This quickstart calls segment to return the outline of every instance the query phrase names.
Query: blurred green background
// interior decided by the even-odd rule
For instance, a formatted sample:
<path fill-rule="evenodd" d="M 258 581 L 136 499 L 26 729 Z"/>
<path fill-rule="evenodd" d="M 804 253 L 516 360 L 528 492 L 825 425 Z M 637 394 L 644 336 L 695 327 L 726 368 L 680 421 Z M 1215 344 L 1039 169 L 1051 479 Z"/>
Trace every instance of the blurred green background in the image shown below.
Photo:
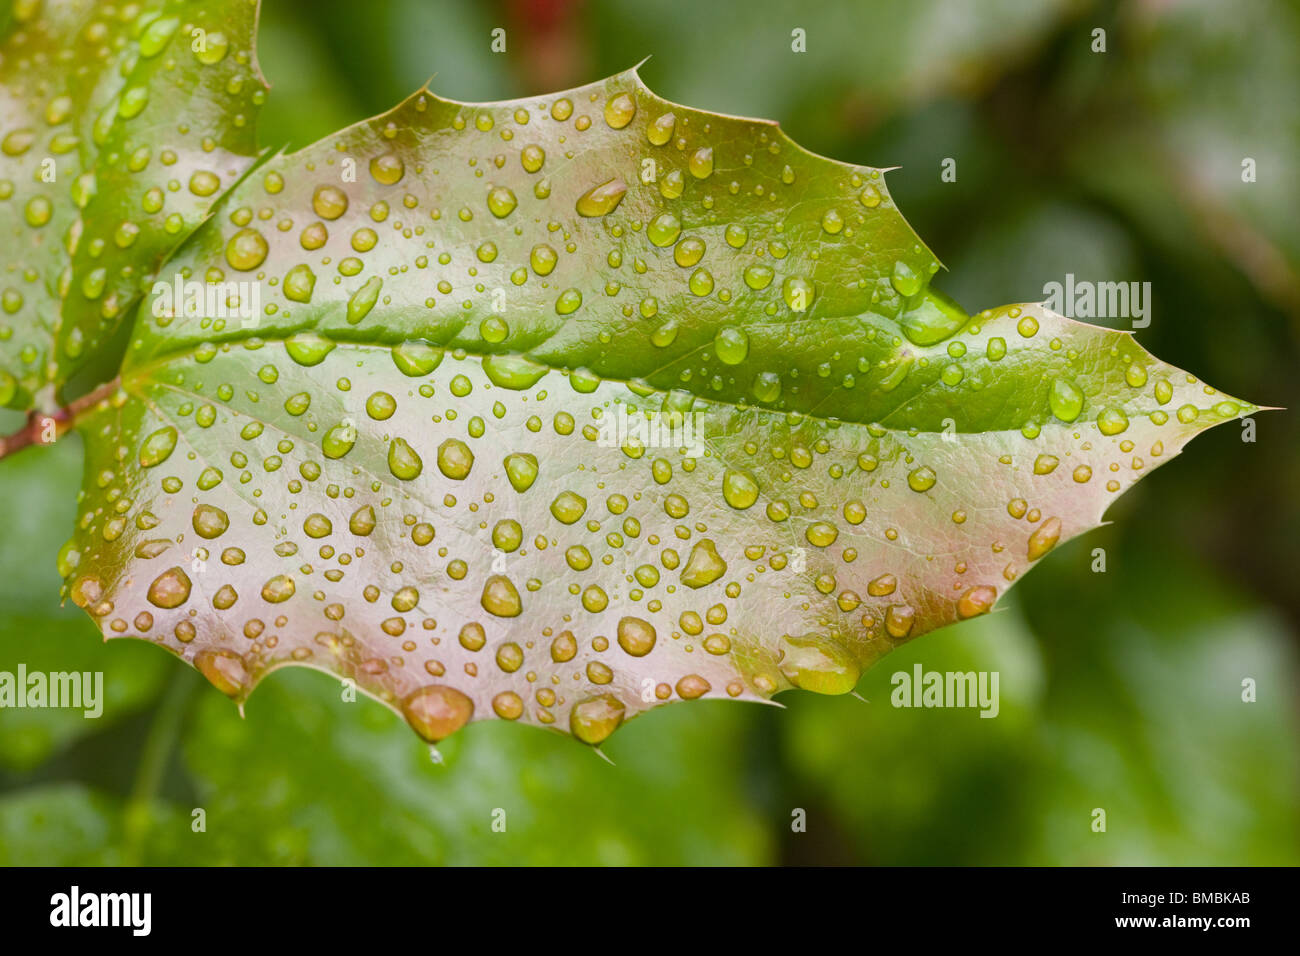
<path fill-rule="evenodd" d="M 274 674 L 246 705 L 247 717 L 172 657 L 140 642 L 101 643 L 88 617 L 58 603 L 55 553 L 74 523 L 81 451 L 75 436 L 0 463 L 0 670 L 103 670 L 108 701 L 99 721 L 60 710 L 0 710 L 0 864 L 292 864 L 1300 864 L 1300 697 L 1296 690 L 1300 594 L 1300 427 L 1293 412 L 1260 414 L 1253 445 L 1227 425 L 1195 441 L 1176 463 L 1151 475 L 1111 509 L 1112 524 L 1059 549 L 1015 589 L 1002 611 L 909 643 L 862 680 L 860 699 L 782 694 L 785 710 L 710 701 L 661 709 L 628 725 L 605 748 L 616 767 L 567 738 L 492 721 L 473 725 L 444 744 L 439 765 L 395 715 L 367 700 L 344 704 L 332 678 L 302 670 Z M 949 271 L 936 281 L 969 309 L 1043 298 L 1042 285 L 1072 272 L 1081 279 L 1151 281 L 1154 320 L 1138 339 L 1159 356 L 1260 405 L 1300 407 L 1300 106 L 1300 9 L 1280 0 L 1099 3 L 925 0 L 790 5 L 786 0 L 698 1 L 265 0 L 259 58 L 274 89 L 262 124 L 264 145 L 297 147 L 391 105 L 432 76 L 436 93 L 468 101 L 540 94 L 620 71 L 653 54 L 640 73 L 660 95 L 701 108 L 776 119 L 808 149 L 847 161 L 891 167 L 890 192 Z M 890 674 L 919 662 L 929 669 L 1000 671 L 1002 714 L 890 708 Z M 490 52 L 490 31 L 507 29 L 507 53 Z M 1242 679 L 1258 682 L 1258 702 L 1241 702 Z M 1107 550 L 1107 572 L 1092 573 L 1092 548 Z M 807 53 L 791 52 L 792 29 L 806 30 Z M 1243 158 L 1256 160 L 1258 181 L 1242 183 Z M 1107 833 L 1091 832 L 1096 807 L 1107 810 Z M 192 809 L 205 809 L 206 833 L 191 832 Z M 940 180 L 941 161 L 956 159 L 956 182 Z M 791 832 L 794 809 L 806 811 L 807 832 Z M 1091 51 L 1096 28 L 1106 30 L 1107 53 Z M 506 832 L 492 830 L 495 810 L 505 810 Z"/>

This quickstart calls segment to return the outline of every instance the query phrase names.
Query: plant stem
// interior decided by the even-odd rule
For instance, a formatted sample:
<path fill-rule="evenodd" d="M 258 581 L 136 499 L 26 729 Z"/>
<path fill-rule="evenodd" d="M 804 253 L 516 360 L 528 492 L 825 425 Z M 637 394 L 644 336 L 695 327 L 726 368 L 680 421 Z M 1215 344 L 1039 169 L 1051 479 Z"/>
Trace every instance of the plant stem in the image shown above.
<path fill-rule="evenodd" d="M 194 691 L 199 685 L 195 672 L 187 669 L 177 669 L 175 679 L 171 682 L 157 707 L 143 746 L 131 794 L 124 811 L 124 835 L 123 860 L 125 865 L 138 866 L 142 857 L 145 839 L 153 821 L 154 805 L 168 763 L 175 749 L 188 705 Z"/>
<path fill-rule="evenodd" d="M 30 445 L 37 444 L 49 444 L 76 426 L 79 419 L 113 394 L 120 386 L 120 378 L 102 385 L 51 414 L 31 411 L 25 426 L 13 434 L 0 438 L 0 460 Z"/>

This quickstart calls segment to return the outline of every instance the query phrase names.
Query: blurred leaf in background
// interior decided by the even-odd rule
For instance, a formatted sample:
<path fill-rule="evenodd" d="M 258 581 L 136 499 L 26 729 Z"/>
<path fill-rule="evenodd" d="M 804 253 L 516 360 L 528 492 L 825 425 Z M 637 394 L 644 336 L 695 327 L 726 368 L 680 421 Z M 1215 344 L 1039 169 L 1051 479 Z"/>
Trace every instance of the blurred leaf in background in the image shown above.
<path fill-rule="evenodd" d="M 443 745 L 441 765 L 380 705 L 344 702 L 335 681 L 311 671 L 275 674 L 248 703 L 246 717 L 159 649 L 128 641 L 103 646 L 88 619 L 59 605 L 54 557 L 74 522 L 81 453 L 74 438 L 0 463 L 0 669 L 104 670 L 107 705 L 97 721 L 63 710 L 0 710 L 0 863 L 863 863 L 1300 864 L 1300 701 L 1297 679 L 1300 428 L 1293 413 L 1259 415 L 1254 443 L 1224 428 L 1203 438 L 1111 508 L 1115 524 L 1063 546 L 1020 584 L 1004 610 L 909 643 L 863 678 L 859 700 L 787 693 L 784 710 L 713 702 L 663 709 L 630 723 L 606 748 L 616 766 L 558 736 L 480 723 Z M 1300 255 L 1294 164 L 1300 149 L 1300 11 L 1286 0 L 1103 3 L 922 0 L 804 5 L 659 0 L 459 2 L 448 0 L 265 0 L 259 58 L 273 89 L 261 121 L 263 145 L 296 148 L 391 105 L 427 80 L 438 93 L 467 101 L 533 95 L 611 74 L 652 55 L 641 74 L 660 95 L 703 108 L 777 119 L 802 146 L 847 161 L 900 166 L 889 182 L 902 211 L 950 270 L 936 282 L 970 309 L 1043 297 L 1043 284 L 1064 277 L 1153 283 L 1153 324 L 1137 333 L 1144 346 L 1230 391 L 1291 408 L 1300 405 Z M 926 670 L 999 671 L 1001 713 L 891 708 L 891 675 L 920 663 Z M 491 30 L 506 29 L 506 53 L 492 53 Z M 1107 810 L 1107 832 L 1091 831 L 1093 809 Z M 1258 682 L 1258 701 L 1242 703 L 1245 678 Z M 1242 159 L 1256 160 L 1256 182 L 1242 182 Z M 793 30 L 804 30 L 807 53 L 791 50 Z M 1106 30 L 1107 53 L 1091 50 L 1097 28 Z M 956 181 L 940 179 L 943 160 L 955 159 Z M 194 809 L 204 808 L 206 832 L 192 832 Z M 1106 572 L 1093 572 L 1095 548 L 1105 549 Z"/>

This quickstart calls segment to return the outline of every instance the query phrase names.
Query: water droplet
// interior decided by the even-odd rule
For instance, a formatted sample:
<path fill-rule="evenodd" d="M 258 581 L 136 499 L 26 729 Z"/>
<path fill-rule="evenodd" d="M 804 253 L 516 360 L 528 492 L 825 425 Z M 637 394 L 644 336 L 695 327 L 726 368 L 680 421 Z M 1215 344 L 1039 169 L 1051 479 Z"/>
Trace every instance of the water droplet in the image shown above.
<path fill-rule="evenodd" d="M 483 359 L 482 366 L 489 379 L 499 387 L 515 390 L 521 390 L 529 388 L 535 384 L 549 372 L 548 367 L 518 355 L 490 355 Z"/>
<path fill-rule="evenodd" d="M 369 170 L 373 178 L 378 182 L 384 185 L 394 185 L 402 179 L 405 171 L 404 161 L 398 156 L 390 153 L 371 158 L 369 165 Z"/>
<path fill-rule="evenodd" d="M 1050 517 L 1041 524 L 1029 537 L 1027 554 L 1030 561 L 1037 560 L 1046 554 L 1055 546 L 1059 539 L 1061 531 L 1061 520 L 1056 517 Z"/>
<path fill-rule="evenodd" d="M 294 595 L 296 588 L 293 578 L 287 575 L 277 575 L 267 580 L 261 590 L 261 597 L 269 603 L 283 603 Z"/>
<path fill-rule="evenodd" d="M 607 123 L 612 129 L 621 129 L 627 126 L 635 116 L 636 110 L 636 103 L 628 93 L 621 93 L 609 99 L 605 105 L 604 116 Z"/>
<path fill-rule="evenodd" d="M 491 575 L 485 582 L 480 601 L 482 608 L 497 617 L 517 617 L 523 612 L 519 592 L 509 578 L 502 575 Z"/>
<path fill-rule="evenodd" d="M 573 492 L 565 491 L 556 497 L 550 507 L 552 515 L 563 524 L 570 525 L 575 523 L 585 514 L 587 506 L 586 500 Z"/>
<path fill-rule="evenodd" d="M 198 504 L 195 509 L 192 516 L 192 525 L 196 533 L 204 539 L 215 539 L 225 533 L 229 526 L 229 518 L 225 511 L 215 506 L 207 504 Z"/>
<path fill-rule="evenodd" d="M 530 256 L 530 264 L 536 274 L 540 276 L 550 275 L 558 261 L 558 255 L 552 247 L 546 244 L 538 244 L 531 249 Z"/>
<path fill-rule="evenodd" d="M 779 374 L 771 371 L 765 371 L 756 375 L 751 388 L 752 393 L 757 400 L 768 403 L 774 402 L 779 398 L 781 391 L 781 382 Z"/>
<path fill-rule="evenodd" d="M 688 161 L 688 169 L 695 178 L 703 180 L 707 178 L 712 174 L 714 166 L 713 148 L 709 147 L 701 147 L 692 154 Z"/>
<path fill-rule="evenodd" d="M 377 301 L 383 285 L 383 279 L 378 276 L 372 276 L 350 297 L 347 304 L 346 319 L 349 324 L 357 324 L 372 310 Z"/>
<path fill-rule="evenodd" d="M 496 187 L 489 192 L 487 201 L 490 212 L 497 218 L 505 218 L 516 208 L 517 202 L 515 195 L 511 190 L 505 187 Z"/>
<path fill-rule="evenodd" d="M 514 453 L 507 456 L 504 460 L 508 480 L 515 491 L 522 493 L 530 488 L 538 476 L 538 462 L 534 455 L 526 453 Z"/>
<path fill-rule="evenodd" d="M 126 119 L 133 118 L 141 113 L 149 102 L 149 89 L 144 86 L 134 86 L 126 89 L 122 94 L 118 106 L 118 115 Z"/>
<path fill-rule="evenodd" d="M 445 477 L 455 480 L 464 480 L 471 472 L 474 461 L 474 455 L 468 446 L 462 441 L 458 439 L 447 439 L 439 447 L 437 451 L 437 462 L 439 470 Z"/>
<path fill-rule="evenodd" d="M 656 217 L 647 227 L 646 232 L 647 237 L 655 245 L 661 248 L 668 247 L 677 241 L 682 229 L 680 220 L 674 214 L 665 212 Z"/>
<path fill-rule="evenodd" d="M 423 462 L 419 455 L 408 443 L 404 438 L 396 437 L 390 444 L 387 459 L 389 470 L 393 475 L 402 480 L 413 480 L 421 474 L 423 467 Z"/>
<path fill-rule="evenodd" d="M 180 23 L 179 17 L 158 17 L 149 24 L 141 35 L 138 44 L 140 55 L 146 58 L 151 58 L 159 54 L 167 45 Z"/>
<path fill-rule="evenodd" d="M 164 609 L 172 609 L 180 606 L 188 600 L 191 590 L 191 581 L 182 568 L 173 566 L 157 577 L 148 588 L 147 598 L 152 605 Z"/>
<path fill-rule="evenodd" d="M 759 490 L 757 483 L 751 475 L 739 470 L 729 469 L 724 473 L 723 482 L 723 497 L 731 507 L 741 510 L 749 508 L 757 501 Z"/>
<path fill-rule="evenodd" d="M 349 529 L 352 534 L 359 536 L 367 536 L 372 533 L 376 525 L 376 515 L 371 505 L 364 505 L 356 510 L 349 518 Z"/>
<path fill-rule="evenodd" d="M 584 700 L 573 707 L 570 712 L 570 730 L 574 737 L 585 743 L 595 746 L 607 739 L 623 721 L 626 709 L 624 703 L 612 695 L 602 695 Z"/>
<path fill-rule="evenodd" d="M 539 171 L 544 164 L 545 158 L 545 151 L 539 146 L 530 144 L 524 147 L 521 153 L 521 164 L 526 171 L 530 173 L 535 173 Z"/>
<path fill-rule="evenodd" d="M 727 365 L 737 365 L 742 363 L 748 355 L 749 343 L 748 336 L 742 330 L 732 327 L 723 327 L 716 335 L 714 345 L 715 352 L 720 361 Z"/>
<path fill-rule="evenodd" d="M 868 595 L 876 597 L 885 596 L 893 594 L 897 587 L 897 580 L 895 575 L 887 573 L 879 576 L 868 583 L 867 588 Z"/>
<path fill-rule="evenodd" d="M 906 262 L 899 260 L 895 263 L 890 279 L 892 286 L 901 296 L 910 297 L 920 291 L 923 281 Z"/>
<path fill-rule="evenodd" d="M 726 562 L 717 552 L 715 543 L 710 538 L 705 538 L 696 543 L 687 562 L 680 575 L 680 579 L 683 584 L 694 589 L 701 588 L 719 579 L 725 572 L 727 568 Z"/>
<path fill-rule="evenodd" d="M 756 291 L 764 289 L 770 284 L 774 276 L 773 270 L 769 267 L 762 265 L 751 265 L 744 270 L 743 278 L 747 286 Z"/>
<path fill-rule="evenodd" d="M 342 458 L 350 452 L 355 444 L 357 432 L 354 426 L 345 422 L 331 428 L 322 439 L 322 453 L 328 458 L 334 460 Z"/>
<path fill-rule="evenodd" d="M 659 326 L 652 332 L 650 338 L 653 345 L 659 348 L 669 347 L 675 340 L 679 331 L 679 326 L 676 320 L 670 319 Z"/>
<path fill-rule="evenodd" d="M 1106 407 L 1098 416 L 1096 420 L 1099 429 L 1103 435 L 1110 436 L 1122 433 L 1128 428 L 1129 422 L 1123 410 L 1117 407 Z"/>
<path fill-rule="evenodd" d="M 315 540 L 329 536 L 332 532 L 332 523 L 328 517 L 319 513 L 313 513 L 304 520 L 303 527 L 305 533 Z"/>
<path fill-rule="evenodd" d="M 627 189 L 626 184 L 617 176 L 592 188 L 577 200 L 576 210 L 581 216 L 590 218 L 606 216 L 620 204 Z"/>
<path fill-rule="evenodd" d="M 577 288 L 570 288 L 561 293 L 557 299 L 555 309 L 558 315 L 569 315 L 576 311 L 582 305 L 582 294 Z"/>
<path fill-rule="evenodd" d="M 306 303 L 310 302 L 314 288 L 316 278 L 310 267 L 305 264 L 295 265 L 286 275 L 283 284 L 283 288 L 286 298 L 297 302 Z"/>
<path fill-rule="evenodd" d="M 915 492 L 924 492 L 935 486 L 937 479 L 936 473 L 930 467 L 922 466 L 910 472 L 907 479 L 909 487 Z"/>
<path fill-rule="evenodd" d="M 634 617 L 622 617 L 617 628 L 617 640 L 621 648 L 629 655 L 635 657 L 642 657 L 648 654 L 654 648 L 657 638 L 656 629 L 647 621 Z"/>
<path fill-rule="evenodd" d="M 408 723 L 422 739 L 430 743 L 437 743 L 450 736 L 469 722 L 474 710 L 473 700 L 458 690 L 447 685 L 430 685 L 419 689 L 404 698 L 401 704 L 403 714 Z"/>
<path fill-rule="evenodd" d="M 221 185 L 220 178 L 209 171 L 199 170 L 192 175 L 189 182 L 189 189 L 195 195 L 203 197 L 210 196 L 217 192 Z"/>
<path fill-rule="evenodd" d="M 195 655 L 194 665 L 213 686 L 228 697 L 239 699 L 244 694 L 251 680 L 241 658 L 233 650 L 205 648 Z"/>
<path fill-rule="evenodd" d="M 991 609 L 997 598 L 997 592 L 995 588 L 985 585 L 981 585 L 970 588 L 963 593 L 958 602 L 958 616 L 962 619 L 966 619 L 986 613 Z"/>
<path fill-rule="evenodd" d="M 194 51 L 196 59 L 204 65 L 214 65 L 222 60 L 228 51 L 229 41 L 223 33 L 215 31 L 208 31 L 206 41 L 200 49 Z"/>
<path fill-rule="evenodd" d="M 670 112 L 660 116 L 647 126 L 646 133 L 648 141 L 653 145 L 658 146 L 666 145 L 672 137 L 675 127 L 675 115 Z"/>
<path fill-rule="evenodd" d="M 849 693 L 855 688 L 861 676 L 861 667 L 849 652 L 832 640 L 813 633 L 797 637 L 783 634 L 779 644 L 781 652 L 780 669 L 789 681 L 799 688 L 821 694 L 838 695 Z"/>
<path fill-rule="evenodd" d="M 317 334 L 309 332 L 302 332 L 289 337 L 285 342 L 285 349 L 289 356 L 298 364 L 306 367 L 310 367 L 320 364 L 336 346 L 334 342 Z"/>
<path fill-rule="evenodd" d="M 147 468 L 155 467 L 168 459 L 174 450 L 178 439 L 177 429 L 171 426 L 166 426 L 155 431 L 146 438 L 141 447 L 138 459 L 141 466 Z"/>
<path fill-rule="evenodd" d="M 340 189 L 333 186 L 319 186 L 313 193 L 312 206 L 317 215 L 324 219 L 331 220 L 337 219 L 345 213 L 349 204 L 348 196 Z"/>
<path fill-rule="evenodd" d="M 783 284 L 783 298 L 792 311 L 799 312 L 806 312 L 811 306 L 814 296 L 813 284 L 803 277 L 788 277 Z"/>
<path fill-rule="evenodd" d="M 909 606 L 903 605 L 893 605 L 886 611 L 885 620 L 886 631 L 893 640 L 902 640 L 910 634 L 915 620 L 915 610 Z"/>
<path fill-rule="evenodd" d="M 969 320 L 969 316 L 951 298 L 933 289 L 928 289 L 919 305 L 905 313 L 899 320 L 903 331 L 909 341 L 918 346 L 930 346 L 943 341 L 962 329 Z"/>
<path fill-rule="evenodd" d="M 443 352 L 424 342 L 416 341 L 408 341 L 395 346 L 392 351 L 392 358 L 398 369 L 408 376 L 417 377 L 429 374 L 438 367 L 443 357 Z"/>
<path fill-rule="evenodd" d="M 1084 399 L 1083 395 L 1079 388 L 1064 378 L 1059 378 L 1052 381 L 1049 392 L 1049 406 L 1053 414 L 1062 422 L 1070 423 L 1076 420 L 1082 411 Z"/>
<path fill-rule="evenodd" d="M 225 250 L 226 260 L 232 267 L 240 271 L 250 271 L 258 267 L 266 258 L 269 248 L 265 238 L 256 230 L 245 228 L 236 233 L 229 241 Z"/>
<path fill-rule="evenodd" d="M 674 250 L 674 261 L 683 268 L 688 268 L 696 265 L 702 258 L 706 250 L 706 245 L 701 239 L 692 236 L 682 240 Z"/>

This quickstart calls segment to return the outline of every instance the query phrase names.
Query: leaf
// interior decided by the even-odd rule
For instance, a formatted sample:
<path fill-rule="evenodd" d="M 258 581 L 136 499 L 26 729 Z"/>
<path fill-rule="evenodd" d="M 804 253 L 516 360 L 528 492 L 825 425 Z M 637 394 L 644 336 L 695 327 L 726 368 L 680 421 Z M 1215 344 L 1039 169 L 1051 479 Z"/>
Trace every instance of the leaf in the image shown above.
<path fill-rule="evenodd" d="M 87 0 L 19 0 L 0 51 L 0 136 L 0 233 L 10 242 L 0 302 L 0 406 L 26 408 L 51 402 L 37 397 L 48 384 L 60 389 L 77 370 L 96 361 L 165 257 L 208 215 L 213 202 L 251 167 L 256 150 L 253 119 L 266 91 L 251 48 L 258 4 L 253 0 L 212 0 L 202 5 L 172 0 L 122 6 Z"/>
<path fill-rule="evenodd" d="M 1097 525 L 1112 499 L 1205 428 L 1255 410 L 1152 358 L 1130 335 L 1074 322 L 1033 304 L 966 314 L 928 285 L 939 264 L 898 214 L 879 171 L 809 155 L 772 124 L 705 113 L 660 100 L 631 72 L 554 97 L 470 106 L 419 92 L 394 110 L 297 153 L 274 157 L 237 187 L 171 263 L 183 275 L 228 283 L 202 316 L 140 310 L 118 393 L 82 421 L 88 456 L 78 531 L 61 556 L 69 593 L 110 636 L 135 635 L 173 650 L 240 702 L 268 671 L 296 663 L 333 672 L 401 711 L 421 737 L 437 742 L 470 720 L 498 717 L 562 729 L 597 745 L 624 720 L 669 700 L 716 697 L 763 701 L 791 685 L 828 694 L 852 691 L 863 669 L 902 641 L 989 610 L 1003 591 L 1056 544 Z M 616 428 L 649 412 L 691 423 L 693 447 L 661 447 Z M 238 319 L 236 311 L 259 298 L 262 312 Z"/>

